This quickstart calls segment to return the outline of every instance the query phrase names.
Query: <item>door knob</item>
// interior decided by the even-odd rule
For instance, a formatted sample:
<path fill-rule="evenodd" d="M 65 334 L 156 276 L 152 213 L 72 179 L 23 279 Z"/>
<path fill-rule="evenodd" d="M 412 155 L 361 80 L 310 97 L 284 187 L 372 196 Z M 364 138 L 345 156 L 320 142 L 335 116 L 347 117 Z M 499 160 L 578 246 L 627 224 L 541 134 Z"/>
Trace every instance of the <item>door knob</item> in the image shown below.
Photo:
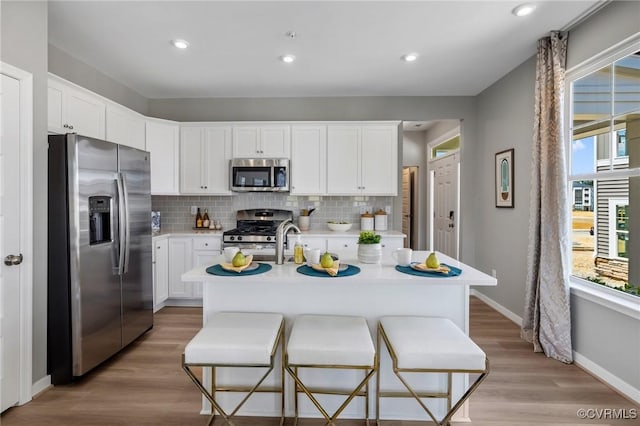
<path fill-rule="evenodd" d="M 22 263 L 23 259 L 23 254 L 18 254 L 20 255 L 9 255 L 5 257 L 4 263 L 9 266 L 18 265 Z"/>

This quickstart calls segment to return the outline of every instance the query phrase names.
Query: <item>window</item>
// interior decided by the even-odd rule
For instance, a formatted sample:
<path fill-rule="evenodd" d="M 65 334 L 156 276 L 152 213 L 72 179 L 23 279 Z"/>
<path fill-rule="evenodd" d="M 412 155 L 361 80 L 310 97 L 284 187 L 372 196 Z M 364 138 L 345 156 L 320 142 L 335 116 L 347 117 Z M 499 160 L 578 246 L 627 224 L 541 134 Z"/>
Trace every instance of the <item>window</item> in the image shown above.
<path fill-rule="evenodd" d="M 459 134 L 454 137 L 448 139 L 432 148 L 431 157 L 432 159 L 441 157 L 447 155 L 452 152 L 459 150 L 460 146 L 460 136 Z"/>
<path fill-rule="evenodd" d="M 619 258 L 628 259 L 628 254 L 627 249 L 629 238 L 629 232 L 628 223 L 629 219 L 628 212 L 629 199 L 609 199 L 608 211 L 610 212 L 609 217 L 609 228 L 612 232 L 609 232 L 609 253 L 611 258 Z"/>
<path fill-rule="evenodd" d="M 630 196 L 630 187 L 635 195 L 640 189 L 640 51 L 631 54 L 605 65 L 570 82 L 571 119 L 569 123 L 571 139 L 569 176 L 572 205 L 572 275 L 632 293 L 637 295 L 640 276 L 629 276 L 629 265 L 631 261 L 640 262 L 635 251 L 628 249 L 640 239 L 640 225 L 640 217 L 633 218 L 630 214 L 640 197 Z"/>

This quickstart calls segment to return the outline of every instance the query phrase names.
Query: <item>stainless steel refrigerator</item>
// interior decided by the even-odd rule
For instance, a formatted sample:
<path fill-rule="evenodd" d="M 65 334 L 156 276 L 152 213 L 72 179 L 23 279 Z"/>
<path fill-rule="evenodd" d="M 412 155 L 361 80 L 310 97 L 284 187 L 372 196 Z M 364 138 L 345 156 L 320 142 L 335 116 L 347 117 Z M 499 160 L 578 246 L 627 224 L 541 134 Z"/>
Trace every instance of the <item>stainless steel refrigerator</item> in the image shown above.
<path fill-rule="evenodd" d="M 150 219 L 151 206 L 149 164 L 150 156 L 148 152 L 75 134 L 49 136 L 48 169 L 48 368 L 53 384 L 63 384 L 83 375 L 119 351 L 153 326 L 151 234 Z"/>

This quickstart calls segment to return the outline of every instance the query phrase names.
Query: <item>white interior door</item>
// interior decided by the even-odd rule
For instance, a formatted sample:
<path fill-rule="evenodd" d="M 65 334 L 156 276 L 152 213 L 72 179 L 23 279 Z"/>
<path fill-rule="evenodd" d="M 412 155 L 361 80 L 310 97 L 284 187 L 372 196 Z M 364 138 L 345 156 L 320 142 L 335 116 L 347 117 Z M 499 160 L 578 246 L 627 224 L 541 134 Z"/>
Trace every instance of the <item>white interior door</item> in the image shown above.
<path fill-rule="evenodd" d="M 20 275 L 21 271 L 20 240 L 20 145 L 20 82 L 13 78 L 0 74 L 0 239 L 0 258 L 3 262 L 0 266 L 0 397 L 0 412 L 19 403 L 20 392 Z"/>
<path fill-rule="evenodd" d="M 449 256 L 457 259 L 458 237 L 457 227 L 459 222 L 458 213 L 458 171 L 459 155 L 456 153 L 431 162 L 431 167 L 434 172 L 434 182 L 433 186 L 434 194 L 433 200 L 434 200 L 433 210 L 434 214 L 433 233 L 434 249 Z"/>

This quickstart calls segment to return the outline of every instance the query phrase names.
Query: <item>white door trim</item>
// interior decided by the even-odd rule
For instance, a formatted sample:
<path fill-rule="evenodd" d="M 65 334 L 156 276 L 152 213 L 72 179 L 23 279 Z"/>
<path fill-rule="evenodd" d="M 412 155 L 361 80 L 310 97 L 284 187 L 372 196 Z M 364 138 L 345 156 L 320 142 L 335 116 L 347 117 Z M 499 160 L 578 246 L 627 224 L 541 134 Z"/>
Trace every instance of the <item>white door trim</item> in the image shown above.
<path fill-rule="evenodd" d="M 33 326 L 32 315 L 33 293 L 33 78 L 32 74 L 0 61 L 0 73 L 18 80 L 20 84 L 20 183 L 21 215 L 20 240 L 20 248 L 24 258 L 20 275 L 20 354 L 19 405 L 25 404 L 32 399 L 32 334 Z"/>

